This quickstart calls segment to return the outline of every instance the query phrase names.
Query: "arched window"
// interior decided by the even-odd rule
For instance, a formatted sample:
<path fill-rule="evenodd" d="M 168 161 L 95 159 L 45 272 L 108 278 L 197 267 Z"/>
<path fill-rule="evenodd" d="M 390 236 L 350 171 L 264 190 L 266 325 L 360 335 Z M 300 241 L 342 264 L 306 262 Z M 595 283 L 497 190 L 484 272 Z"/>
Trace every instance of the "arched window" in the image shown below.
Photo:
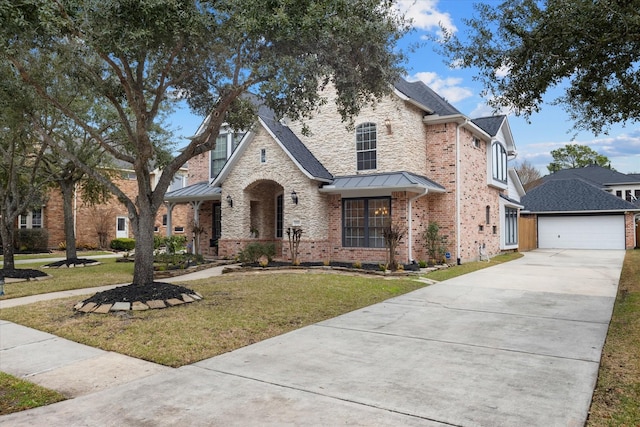
<path fill-rule="evenodd" d="M 490 206 L 487 205 L 485 211 L 486 220 L 486 224 L 490 224 Z"/>
<path fill-rule="evenodd" d="M 506 183 L 507 181 L 507 154 L 505 148 L 499 142 L 494 142 L 492 145 L 492 175 L 493 179 L 501 182 Z"/>
<path fill-rule="evenodd" d="M 377 157 L 376 152 L 377 138 L 376 123 L 364 123 L 356 126 L 356 142 L 357 164 L 357 170 L 369 170 L 377 168 Z"/>

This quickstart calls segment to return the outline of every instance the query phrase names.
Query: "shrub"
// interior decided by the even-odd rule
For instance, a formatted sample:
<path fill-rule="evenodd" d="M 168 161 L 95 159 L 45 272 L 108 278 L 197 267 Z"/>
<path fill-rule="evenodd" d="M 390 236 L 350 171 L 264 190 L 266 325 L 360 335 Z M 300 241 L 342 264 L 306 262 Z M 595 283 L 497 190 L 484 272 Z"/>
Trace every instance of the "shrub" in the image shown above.
<path fill-rule="evenodd" d="M 135 240 L 131 238 L 116 238 L 111 241 L 110 246 L 113 250 L 120 251 L 130 251 L 134 249 L 135 247 Z"/>
<path fill-rule="evenodd" d="M 15 247 L 20 249 L 22 251 L 35 252 L 48 251 L 48 230 L 41 228 L 35 228 L 31 229 L 16 229 L 16 243 Z"/>
<path fill-rule="evenodd" d="M 422 268 L 426 268 L 427 266 L 427 262 L 423 260 L 419 260 L 421 261 L 418 261 L 419 267 Z"/>
<path fill-rule="evenodd" d="M 271 243 L 250 243 L 238 254 L 238 258 L 240 262 L 245 263 L 257 263 L 260 257 L 265 256 L 269 262 L 271 262 L 276 253 L 275 244 Z"/>

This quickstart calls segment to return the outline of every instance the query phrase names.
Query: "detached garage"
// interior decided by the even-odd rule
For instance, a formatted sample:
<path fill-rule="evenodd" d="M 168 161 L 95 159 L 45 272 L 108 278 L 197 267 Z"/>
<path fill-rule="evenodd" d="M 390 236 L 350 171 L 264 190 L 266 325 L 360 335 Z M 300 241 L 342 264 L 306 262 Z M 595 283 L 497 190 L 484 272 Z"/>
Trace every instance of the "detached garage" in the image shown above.
<path fill-rule="evenodd" d="M 537 218 L 537 248 L 549 249 L 626 249 L 635 247 L 634 216 L 640 211 L 639 207 L 580 179 L 563 179 L 561 180 L 550 180 L 529 191 L 521 200 L 525 208 L 521 212 L 522 216 L 532 215 Z"/>
<path fill-rule="evenodd" d="M 625 249 L 625 215 L 621 215 L 553 216 L 538 216 L 538 248 L 575 249 Z"/>

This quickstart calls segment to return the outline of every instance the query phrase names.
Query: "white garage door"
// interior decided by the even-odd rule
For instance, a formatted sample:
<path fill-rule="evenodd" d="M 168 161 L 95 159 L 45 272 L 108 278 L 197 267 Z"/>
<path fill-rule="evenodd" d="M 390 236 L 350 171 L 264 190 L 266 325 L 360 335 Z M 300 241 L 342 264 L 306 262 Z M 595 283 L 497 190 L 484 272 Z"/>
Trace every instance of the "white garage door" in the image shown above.
<path fill-rule="evenodd" d="M 625 249 L 625 224 L 623 215 L 608 215 L 604 216 L 538 216 L 538 248 L 579 249 Z"/>

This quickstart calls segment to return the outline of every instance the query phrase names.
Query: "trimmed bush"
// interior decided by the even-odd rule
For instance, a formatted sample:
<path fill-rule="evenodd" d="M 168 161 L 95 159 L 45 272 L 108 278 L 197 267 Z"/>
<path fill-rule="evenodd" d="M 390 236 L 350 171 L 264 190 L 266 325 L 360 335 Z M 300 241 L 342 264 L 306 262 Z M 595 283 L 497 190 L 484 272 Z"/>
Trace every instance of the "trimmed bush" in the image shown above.
<path fill-rule="evenodd" d="M 276 253 L 275 244 L 271 243 L 264 244 L 260 243 L 249 243 L 239 254 L 239 261 L 243 263 L 257 263 L 260 258 L 264 256 L 271 262 Z"/>
<path fill-rule="evenodd" d="M 111 249 L 118 251 L 132 251 L 135 247 L 135 240 L 131 238 L 116 238 L 111 241 L 110 245 Z"/>
<path fill-rule="evenodd" d="M 32 229 L 17 229 L 15 236 L 16 242 L 15 246 L 19 251 L 28 252 L 42 252 L 48 250 L 48 231 L 43 228 L 34 228 Z"/>

